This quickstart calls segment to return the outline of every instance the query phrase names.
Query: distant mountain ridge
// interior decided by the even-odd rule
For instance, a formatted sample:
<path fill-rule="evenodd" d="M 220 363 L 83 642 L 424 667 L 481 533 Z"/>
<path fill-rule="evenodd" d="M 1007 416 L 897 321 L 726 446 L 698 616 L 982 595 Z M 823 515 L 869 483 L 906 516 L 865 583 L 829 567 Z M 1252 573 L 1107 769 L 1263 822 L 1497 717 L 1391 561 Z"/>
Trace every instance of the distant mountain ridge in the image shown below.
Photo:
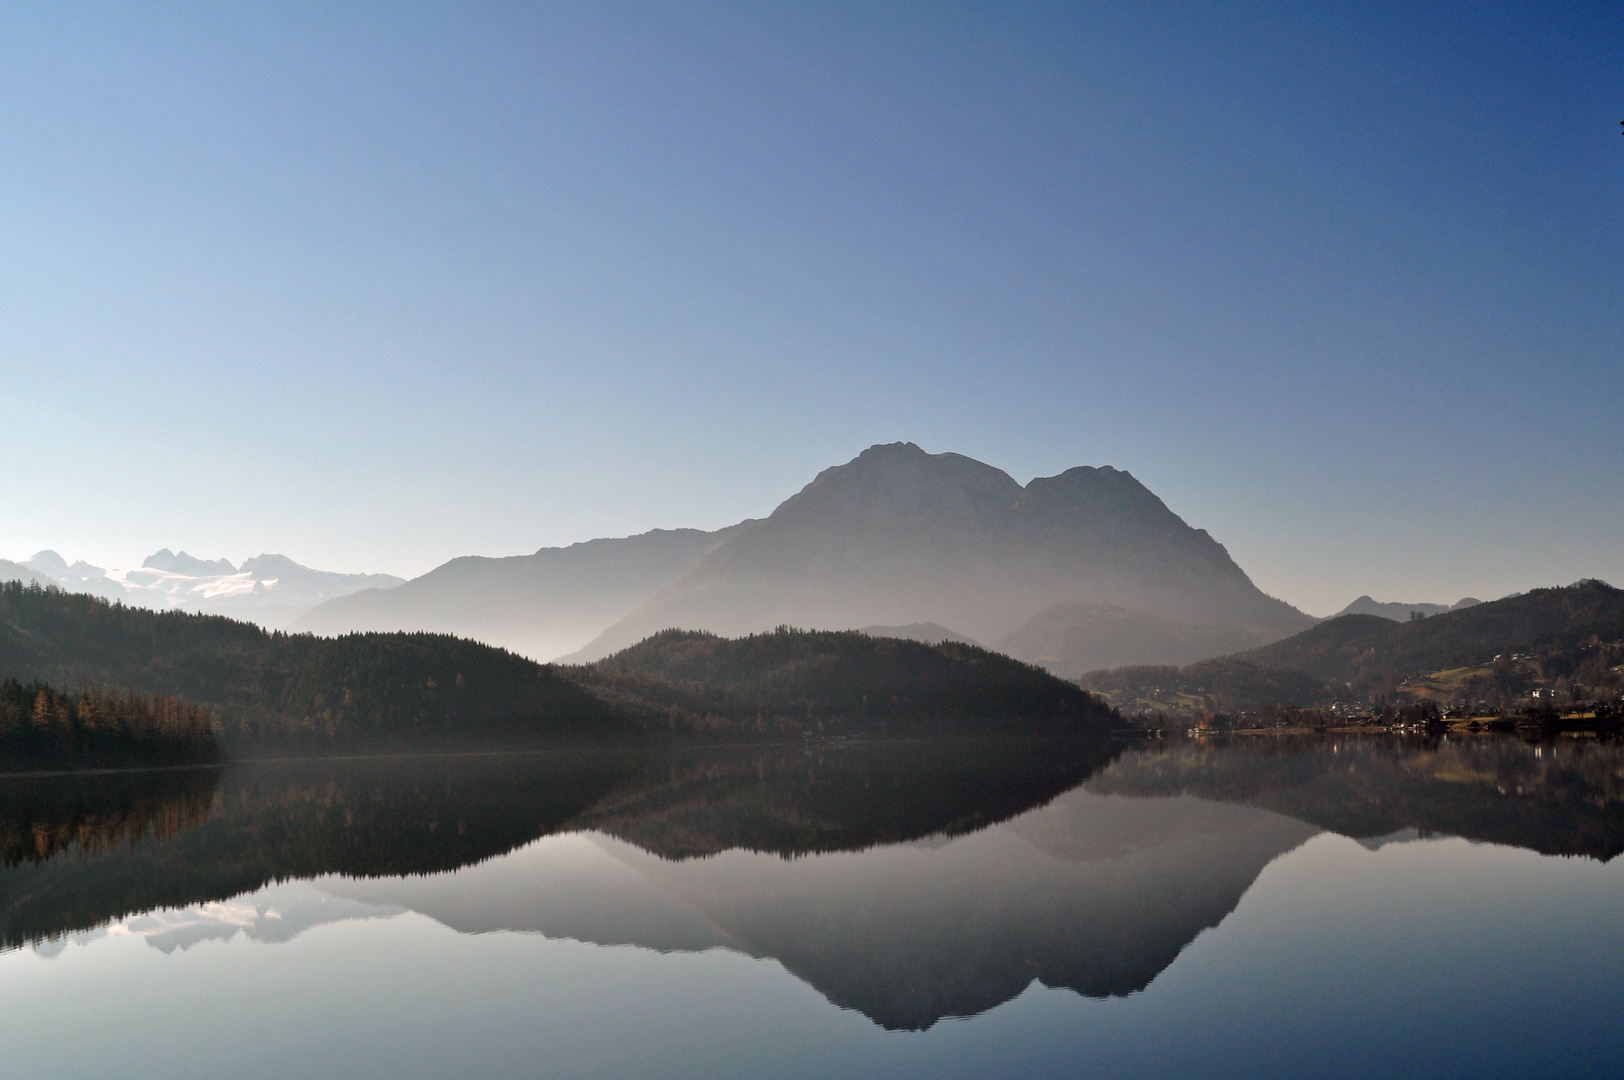
<path fill-rule="evenodd" d="M 889 637 L 917 641 L 931 645 L 949 642 L 979 646 L 982 644 L 949 628 L 933 623 L 913 623 L 898 626 L 872 625 L 860 628 L 861 632 L 873 637 Z"/>
<path fill-rule="evenodd" d="M 1385 602 L 1375 601 L 1370 595 L 1362 595 L 1332 617 L 1353 614 L 1372 615 L 1399 622 L 1408 621 L 1416 615 L 1427 617 L 1468 608 L 1483 602 L 1473 597 L 1466 597 L 1453 604 Z"/>
<path fill-rule="evenodd" d="M 1584 580 L 1565 587 L 1539 589 L 1421 619 L 1398 621 L 1371 614 L 1343 614 L 1269 645 L 1184 666 L 1124 666 L 1089 673 L 1080 682 L 1126 709 L 1152 701 L 1193 700 L 1209 710 L 1254 709 L 1267 704 L 1326 705 L 1336 700 L 1385 698 L 1410 679 L 1433 672 L 1496 665 L 1524 653 L 1557 653 L 1566 656 L 1559 666 L 1576 676 L 1582 659 L 1594 664 L 1617 651 L 1624 639 L 1624 592 L 1598 580 Z M 1599 673 L 1592 685 L 1617 685 L 1619 668 Z"/>
<path fill-rule="evenodd" d="M 43 550 L 22 563 L 0 560 L 0 580 L 52 586 L 151 609 L 176 609 L 233 615 L 272 629 L 281 628 L 319 602 L 364 589 L 390 589 L 403 583 L 403 579 L 385 574 L 347 574 L 311 569 L 279 554 L 264 554 L 245 560 L 239 569 L 225 559 L 207 560 L 165 548 L 147 557 L 137 570 L 109 570 L 80 560 L 70 564 L 55 551 Z"/>
<path fill-rule="evenodd" d="M 401 630 L 457 634 L 545 661 L 582 647 L 610 624 L 625 616 L 662 584 L 692 567 L 704 552 L 754 523 L 748 521 L 713 533 L 694 529 L 657 530 L 625 538 L 599 539 L 560 548 L 543 548 L 530 555 L 495 558 L 472 556 L 455 559 L 394 589 L 362 591 L 318 606 L 293 624 L 293 629 L 324 634 Z"/>
<path fill-rule="evenodd" d="M 1589 637 L 1611 642 L 1624 637 L 1624 592 L 1598 580 L 1585 580 L 1566 587 L 1542 589 L 1399 625 L 1379 616 L 1349 615 L 1327 620 L 1295 636 L 1240 654 L 1238 658 L 1263 666 L 1286 668 L 1363 691 L 1420 672 L 1489 662 L 1499 653 L 1545 645 L 1573 647 Z"/>

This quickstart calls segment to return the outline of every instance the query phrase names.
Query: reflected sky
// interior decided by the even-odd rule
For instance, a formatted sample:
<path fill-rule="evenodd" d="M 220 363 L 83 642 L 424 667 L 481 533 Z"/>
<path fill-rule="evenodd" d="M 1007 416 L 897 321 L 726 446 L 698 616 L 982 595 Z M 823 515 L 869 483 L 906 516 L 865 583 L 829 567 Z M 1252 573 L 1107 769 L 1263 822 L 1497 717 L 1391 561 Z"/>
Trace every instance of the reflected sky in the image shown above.
<path fill-rule="evenodd" d="M 1368 835 L 1306 819 L 1332 806 L 1363 820 L 1359 790 L 1425 810 L 1423 776 L 1442 789 L 1439 813 L 1462 815 L 1461 785 L 1498 789 L 1506 769 L 1548 765 L 1553 751 L 1496 742 L 1471 781 L 1448 746 L 1361 745 L 1353 773 L 1390 777 L 1346 787 L 1342 750 L 1187 746 L 1122 753 L 1056 795 L 1032 786 L 1033 804 L 978 827 L 788 853 L 745 845 L 671 857 L 614 834 L 631 806 L 678 828 L 689 846 L 699 806 L 745 811 L 776 768 L 805 767 L 805 758 L 663 761 L 631 767 L 574 816 L 501 852 L 430 872 L 289 874 L 240 892 L 131 912 L 0 953 L 0 1029 L 21 1076 L 231 1076 L 976 1075 L 1615 1075 L 1624 1059 L 1607 1033 L 1624 996 L 1624 860 L 1445 835 L 1427 820 Z M 232 845 L 311 789 L 332 810 L 346 785 L 421 791 L 426 772 L 220 781 L 209 822 L 110 852 L 62 852 L 0 872 L 0 904 L 58 864 L 90 886 L 117 879 L 91 873 L 215 830 Z M 1624 775 L 1613 748 L 1565 747 L 1561 776 L 1605 784 Z M 852 796 L 891 768 L 859 755 L 824 764 L 826 782 Z M 252 789 L 266 799 L 235 820 L 228 805 Z M 822 802 L 818 835 L 840 827 L 837 802 Z M 994 800 L 1006 807 L 1022 770 L 1008 767 Z M 790 798 L 768 831 L 812 805 Z M 294 815 L 307 842 L 322 844 L 302 810 Z M 1563 801 L 1548 792 L 1522 799 L 1546 807 Z M 1480 814 L 1494 828 L 1506 811 L 1493 805 Z"/>

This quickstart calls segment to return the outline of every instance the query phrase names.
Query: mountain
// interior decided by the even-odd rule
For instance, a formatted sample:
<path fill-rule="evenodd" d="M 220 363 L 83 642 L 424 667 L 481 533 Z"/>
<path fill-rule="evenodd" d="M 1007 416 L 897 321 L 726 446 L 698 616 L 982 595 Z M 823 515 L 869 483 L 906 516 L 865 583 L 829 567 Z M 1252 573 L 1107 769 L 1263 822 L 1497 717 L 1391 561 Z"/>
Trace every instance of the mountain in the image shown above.
<path fill-rule="evenodd" d="M 1377 616 L 1394 621 L 1409 621 L 1417 615 L 1427 617 L 1467 608 L 1482 603 L 1477 598 L 1465 597 L 1453 605 L 1423 603 L 1378 602 L 1368 595 L 1362 595 L 1336 615 L 1356 614 Z"/>
<path fill-rule="evenodd" d="M 44 587 L 58 584 L 52 577 L 35 570 L 30 566 L 9 560 L 0 559 L 0 581 L 10 581 L 28 585 L 36 584 Z"/>
<path fill-rule="evenodd" d="M 0 560 L 0 580 L 17 580 L 26 584 L 37 583 L 43 586 L 52 585 L 74 592 L 83 592 L 111 599 L 125 599 L 126 591 L 120 582 L 111 579 L 103 568 L 93 566 L 82 560 L 69 564 L 56 552 L 48 549 L 40 551 L 20 564 Z"/>
<path fill-rule="evenodd" d="M 227 559 L 205 560 L 188 555 L 184 550 L 177 555 L 166 548 L 145 559 L 142 564 L 143 568 L 155 569 L 168 573 L 191 577 L 208 577 L 234 575 L 238 571 Z"/>
<path fill-rule="evenodd" d="M 627 538 L 599 539 L 562 548 L 544 548 L 531 555 L 501 558 L 461 557 L 387 592 L 368 590 L 323 603 L 293 623 L 293 629 L 329 635 L 362 631 L 424 631 L 455 634 L 503 647 L 538 660 L 549 660 L 580 647 L 637 606 L 663 584 L 691 569 L 706 551 L 754 523 L 748 522 L 712 533 L 693 529 L 657 530 Z"/>
<path fill-rule="evenodd" d="M 392 589 L 404 583 L 402 579 L 388 574 L 348 574 L 311 569 L 281 554 L 261 554 L 235 567 L 226 559 L 206 560 L 164 549 L 145 559 L 142 568 L 117 575 L 134 603 L 158 608 L 173 607 L 245 618 L 272 629 L 284 628 L 319 602 L 364 590 Z"/>
<path fill-rule="evenodd" d="M 845 465 L 826 470 L 767 517 L 715 531 L 663 530 L 504 558 L 461 557 L 386 593 L 360 592 L 321 604 L 291 626 L 317 633 L 414 630 L 460 634 L 544 660 L 593 662 L 666 628 L 702 629 L 729 636 L 763 632 L 782 624 L 832 631 L 872 626 L 879 635 L 988 642 L 1061 671 L 1081 671 L 1123 658 L 1079 643 L 1090 631 L 1066 605 L 1115 604 L 1140 624 L 1139 648 L 1126 659 L 1167 663 L 1272 641 L 1312 624 L 1312 618 L 1260 592 L 1211 536 L 1188 526 L 1129 474 L 1112 468 L 1080 468 L 1022 485 L 1002 471 L 959 454 L 929 454 L 910 442 L 872 447 Z"/>
<path fill-rule="evenodd" d="M 235 568 L 227 559 L 207 560 L 165 548 L 147 557 L 138 570 L 109 570 L 80 561 L 70 564 L 55 551 L 43 550 L 21 564 L 0 560 L 0 581 L 19 581 L 25 584 L 53 585 L 68 592 L 85 593 L 139 607 L 212 612 L 244 618 L 271 629 L 282 628 L 319 602 L 365 589 L 390 589 L 403 583 L 403 579 L 385 574 L 346 574 L 309 569 L 282 555 L 262 554 Z"/>
<path fill-rule="evenodd" d="M 1250 641 L 1276 639 L 1312 624 L 1312 618 L 1262 593 L 1207 532 L 1191 528 L 1129 474 L 1109 467 L 1081 467 L 1021 485 L 1001 470 L 955 453 L 930 454 L 910 442 L 872 447 L 847 464 L 826 470 L 764 520 L 740 529 L 566 660 L 594 661 L 664 628 L 680 627 L 736 636 L 786 624 L 822 629 L 924 623 L 952 626 L 978 641 L 1000 641 L 1057 604 L 1116 604 L 1125 610 L 1207 627 L 1229 625 L 1250 633 Z M 1015 639 L 1027 659 L 1059 653 L 1044 628 L 1064 621 L 1053 618 Z"/>

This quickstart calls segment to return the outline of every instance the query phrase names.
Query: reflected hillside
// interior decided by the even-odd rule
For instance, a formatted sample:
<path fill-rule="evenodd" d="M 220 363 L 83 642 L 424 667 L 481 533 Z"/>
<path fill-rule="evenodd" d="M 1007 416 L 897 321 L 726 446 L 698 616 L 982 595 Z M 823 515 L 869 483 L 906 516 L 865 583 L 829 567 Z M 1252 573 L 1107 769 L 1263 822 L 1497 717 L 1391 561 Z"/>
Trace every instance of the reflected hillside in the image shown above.
<path fill-rule="evenodd" d="M 1106 743 L 998 742 L 836 744 L 767 752 L 738 748 L 670 755 L 657 760 L 668 774 L 646 773 L 584 812 L 573 825 L 603 831 L 664 859 L 682 859 L 739 849 L 790 856 L 870 847 L 971 832 L 1031 809 L 1074 787 L 1108 762 L 1113 751 Z"/>
<path fill-rule="evenodd" d="M 1573 739 L 1536 745 L 1509 738 L 1492 737 L 1444 740 L 1312 737 L 1280 739 L 1178 740 L 1166 746 L 1128 752 L 1087 785 L 1092 792 L 1145 797 L 1184 794 L 1267 809 L 1355 838 L 1370 839 L 1411 829 L 1524 848 L 1544 854 L 1582 855 L 1606 861 L 1624 851 L 1624 745 Z"/>
<path fill-rule="evenodd" d="M 9 946 L 87 928 L 134 912 L 210 902 L 257 889 L 273 880 L 331 874 L 421 874 L 455 869 L 504 853 L 565 824 L 622 782 L 636 763 L 623 754 L 581 752 L 570 754 L 271 763 L 214 770 L 114 774 L 79 778 L 75 799 L 41 802 L 40 789 L 60 779 L 0 779 L 0 821 L 16 821 L 34 835 L 71 836 L 88 820 L 117 822 L 120 842 L 60 844 L 43 859 L 20 859 L 0 870 L 0 945 Z"/>
<path fill-rule="evenodd" d="M 220 773 L 215 767 L 81 775 L 48 774 L 0 778 L 0 867 L 13 868 L 23 864 L 39 864 L 60 856 L 94 857 L 131 849 L 150 841 L 166 839 L 205 822 L 212 811 Z"/>
<path fill-rule="evenodd" d="M 596 751 L 242 764 L 228 769 L 0 780 L 0 831 L 9 859 L 0 872 L 0 944 L 9 945 L 80 930 L 138 911 L 211 902 L 258 889 L 273 880 L 337 874 L 359 877 L 439 873 L 481 862 L 557 831 L 599 827 L 676 858 L 739 847 L 785 854 L 864 847 L 974 829 L 1042 803 L 1086 778 L 1107 759 L 1108 750 L 1093 743 L 909 744 L 809 751 L 797 746 L 678 751 Z"/>

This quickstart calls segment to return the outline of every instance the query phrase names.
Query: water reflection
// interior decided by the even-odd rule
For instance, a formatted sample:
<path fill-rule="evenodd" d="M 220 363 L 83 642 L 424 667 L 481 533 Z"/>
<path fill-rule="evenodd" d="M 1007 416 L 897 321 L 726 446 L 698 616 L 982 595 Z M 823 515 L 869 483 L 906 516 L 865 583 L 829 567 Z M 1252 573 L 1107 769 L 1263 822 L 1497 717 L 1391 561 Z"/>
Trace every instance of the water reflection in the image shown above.
<path fill-rule="evenodd" d="M 231 937 L 276 944 L 321 924 L 418 912 L 462 933 L 517 932 L 668 952 L 732 951 L 776 960 L 831 1001 L 893 1029 L 928 1029 L 945 1017 L 978 1014 L 1016 996 L 1034 982 L 1094 997 L 1128 995 L 1148 987 L 1202 931 L 1224 921 L 1268 864 L 1324 829 L 1377 844 L 1441 833 L 1605 861 L 1624 849 L 1619 803 L 1624 757 L 1614 745 L 1481 739 L 1465 743 L 1382 740 L 1183 741 L 1125 750 L 1070 744 L 884 744 L 844 749 L 762 748 L 676 752 L 611 752 L 266 764 L 183 772 L 0 782 L 0 940 L 51 954 L 107 936 L 136 936 L 165 953 Z"/>
<path fill-rule="evenodd" d="M 1122 800 L 1073 790 L 1043 807 L 971 835 L 892 845 L 857 853 L 822 853 L 791 859 L 741 849 L 702 859 L 669 860 L 610 836 L 589 834 L 546 840 L 513 855 L 451 876 L 321 882 L 325 892 L 373 904 L 404 906 L 464 932 L 520 930 L 602 944 L 630 944 L 660 950 L 728 949 L 777 960 L 837 1005 L 855 1008 L 886 1028 L 925 1029 L 944 1017 L 974 1015 L 1016 996 L 1035 980 L 1092 996 L 1123 995 L 1142 989 L 1200 932 L 1227 916 L 1267 863 L 1317 832 L 1312 827 L 1266 811 L 1215 805 L 1194 799 Z"/>
<path fill-rule="evenodd" d="M 1624 751 L 1618 743 L 1575 738 L 1535 744 L 1499 737 L 1433 740 L 1370 738 L 1337 739 L 1286 737 L 1276 739 L 1178 740 L 1163 748 L 1126 755 L 1088 785 L 1092 791 L 1146 798 L 1181 793 L 1272 810 L 1358 840 L 1391 836 L 1413 829 L 1416 836 L 1451 835 L 1558 855 L 1581 855 L 1607 861 L 1624 851 Z"/>

